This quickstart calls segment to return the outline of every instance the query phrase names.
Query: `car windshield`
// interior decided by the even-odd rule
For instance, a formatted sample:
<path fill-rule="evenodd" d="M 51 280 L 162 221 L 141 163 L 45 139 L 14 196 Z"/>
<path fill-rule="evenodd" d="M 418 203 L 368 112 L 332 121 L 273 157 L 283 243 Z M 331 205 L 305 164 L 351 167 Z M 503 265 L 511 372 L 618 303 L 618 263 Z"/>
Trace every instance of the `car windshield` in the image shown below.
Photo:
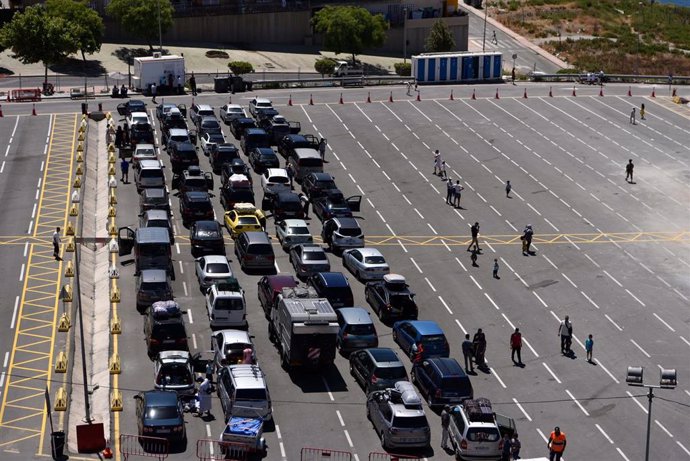
<path fill-rule="evenodd" d="M 414 302 L 409 295 L 394 294 L 390 296 L 390 304 L 399 308 L 405 308 L 414 306 Z"/>
<path fill-rule="evenodd" d="M 319 158 L 304 158 L 300 160 L 299 161 L 299 166 L 302 167 L 320 167 L 323 165 L 323 161 Z"/>
<path fill-rule="evenodd" d="M 202 177 L 200 178 L 189 178 L 189 177 L 185 179 L 185 185 L 188 187 L 202 187 L 202 188 L 206 187 L 207 183 L 206 184 L 206 179 Z"/>
<path fill-rule="evenodd" d="M 327 261 L 327 257 L 325 253 L 323 252 L 305 252 L 303 255 L 303 259 L 307 261 Z"/>
<path fill-rule="evenodd" d="M 225 274 L 229 272 L 229 268 L 227 264 L 221 263 L 211 263 L 206 266 L 206 272 L 210 274 L 218 274 L 220 273 Z"/>
<path fill-rule="evenodd" d="M 257 224 L 257 220 L 255 217 L 249 216 L 243 216 L 239 218 L 239 225 L 255 225 Z"/>
<path fill-rule="evenodd" d="M 168 255 L 170 251 L 168 242 L 164 244 L 144 244 L 138 245 L 139 252 L 139 256 L 146 258 L 155 258 L 163 256 Z"/>
<path fill-rule="evenodd" d="M 148 117 L 146 116 L 133 116 L 132 119 L 132 123 L 135 124 L 144 123 L 148 123 Z"/>
<path fill-rule="evenodd" d="M 146 419 L 175 419 L 179 416 L 177 407 L 167 406 L 155 406 L 153 407 L 148 407 L 146 410 Z"/>
<path fill-rule="evenodd" d="M 277 158 L 274 154 L 261 154 L 260 157 L 260 161 L 265 163 L 274 162 L 278 159 Z"/>
<path fill-rule="evenodd" d="M 192 149 L 188 150 L 182 150 L 182 149 L 177 151 L 177 156 L 181 159 L 188 160 L 192 160 L 196 158 L 197 156 L 196 151 Z"/>
<path fill-rule="evenodd" d="M 362 232 L 360 228 L 357 228 L 354 227 L 350 228 L 339 228 L 338 233 L 344 236 L 348 236 L 355 237 L 361 236 Z"/>
<path fill-rule="evenodd" d="M 307 227 L 303 227 L 299 226 L 301 227 L 292 227 L 288 229 L 288 233 L 292 235 L 307 235 L 310 233 L 308 228 Z"/>
<path fill-rule="evenodd" d="M 370 256 L 364 258 L 364 262 L 368 264 L 385 264 L 385 258 L 382 256 Z"/>
<path fill-rule="evenodd" d="M 373 324 L 360 324 L 356 325 L 349 325 L 348 332 L 353 335 L 371 335 L 375 334 L 375 329 Z"/>
<path fill-rule="evenodd" d="M 407 376 L 405 370 L 403 366 L 397 367 L 384 367 L 376 369 L 375 373 L 374 373 L 376 377 L 383 379 L 397 379 L 406 380 Z"/>
<path fill-rule="evenodd" d="M 141 132 L 145 132 L 153 130 L 152 129 L 150 125 L 144 121 L 145 122 L 134 123 L 131 127 L 133 131 Z"/>
<path fill-rule="evenodd" d="M 392 425 L 393 428 L 416 429 L 421 429 L 428 426 L 427 420 L 425 416 L 398 416 L 393 419 Z"/>
<path fill-rule="evenodd" d="M 206 120 L 202 122 L 202 127 L 205 129 L 219 129 L 220 127 L 219 123 L 217 121 L 213 120 Z"/>
<path fill-rule="evenodd" d="M 267 400 L 266 392 L 265 389 L 236 389 L 236 400 L 247 400 L 260 401 Z"/>
<path fill-rule="evenodd" d="M 216 310 L 225 310 L 229 311 L 234 310 L 242 310 L 244 306 L 243 305 L 242 299 L 234 298 L 217 298 L 214 306 Z"/>
<path fill-rule="evenodd" d="M 253 254 L 264 255 L 268 255 L 274 253 L 270 244 L 253 244 L 250 251 Z"/>
<path fill-rule="evenodd" d="M 142 169 L 140 176 L 143 178 L 163 178 L 163 171 L 158 169 L 144 169 L 143 171 Z"/>
<path fill-rule="evenodd" d="M 233 201 L 237 203 L 242 202 L 247 202 L 254 203 L 254 196 L 251 190 L 235 189 L 230 192 L 230 197 Z"/>
<path fill-rule="evenodd" d="M 147 283 L 142 283 L 141 288 L 144 291 L 155 291 L 159 292 L 161 291 L 165 291 L 169 288 L 168 287 L 167 283 L 163 282 L 145 282 Z"/>
<path fill-rule="evenodd" d="M 197 202 L 189 202 L 189 208 L 192 209 L 199 211 L 212 211 L 212 206 L 210 202 L 211 201 L 199 201 Z M 215 232 L 212 236 L 214 237 L 215 237 L 219 236 L 217 231 L 212 231 Z M 203 231 L 207 232 L 211 231 L 205 230 Z M 210 234 L 205 236 L 211 236 Z"/>
<path fill-rule="evenodd" d="M 198 238 L 208 238 L 206 239 L 215 238 L 221 238 L 220 232 L 216 229 L 210 228 L 199 228 L 201 229 L 197 229 L 196 236 Z"/>
<path fill-rule="evenodd" d="M 188 135 L 174 135 L 169 137 L 170 141 L 175 142 L 186 142 L 190 141 L 190 139 Z"/>
<path fill-rule="evenodd" d="M 303 208 L 302 207 L 299 201 L 289 201 L 285 202 L 282 202 L 277 206 L 284 211 L 293 211 L 297 212 L 301 210 Z"/>
<path fill-rule="evenodd" d="M 192 384 L 193 381 L 191 373 L 188 367 L 182 363 L 168 363 L 163 366 L 159 372 L 157 379 L 157 384 L 162 385 L 187 385 Z"/>
<path fill-rule="evenodd" d="M 469 428 L 467 434 L 467 440 L 474 442 L 497 442 L 500 438 L 500 434 L 498 430 L 494 428 Z"/>
<path fill-rule="evenodd" d="M 279 184 L 289 184 L 289 178 L 282 176 L 273 176 L 268 179 L 268 183 Z"/>

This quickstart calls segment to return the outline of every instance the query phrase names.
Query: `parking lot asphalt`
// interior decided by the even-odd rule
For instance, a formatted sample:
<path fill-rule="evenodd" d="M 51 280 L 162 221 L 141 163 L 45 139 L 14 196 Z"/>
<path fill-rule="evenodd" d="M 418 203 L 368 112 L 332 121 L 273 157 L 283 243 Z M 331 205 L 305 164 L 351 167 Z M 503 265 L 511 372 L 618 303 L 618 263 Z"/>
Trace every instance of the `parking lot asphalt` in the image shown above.
<path fill-rule="evenodd" d="M 404 274 L 417 295 L 421 318 L 440 323 L 451 345 L 451 356 L 462 362 L 461 337 L 482 328 L 487 334 L 489 371 L 471 377 L 476 396 L 490 397 L 496 411 L 516 419 L 525 458 L 546 455 L 545 438 L 557 424 L 568 436 L 567 459 L 632 460 L 643 454 L 647 412 L 643 390 L 624 385 L 627 365 L 645 366 L 646 382 L 655 383 L 659 367 L 678 369 L 678 389 L 657 391 L 652 414 L 652 452 L 655 458 L 690 459 L 690 432 L 684 422 L 690 400 L 687 357 L 690 340 L 687 318 L 690 290 L 689 217 L 687 123 L 689 113 L 667 105 L 665 96 L 650 97 L 651 87 L 638 87 L 606 86 L 602 98 L 597 87 L 570 86 L 529 84 L 516 87 L 425 87 L 409 96 L 404 89 L 303 90 L 263 92 L 289 120 L 301 121 L 303 131 L 328 138 L 326 169 L 346 195 L 363 195 L 361 222 L 369 245 L 380 248 L 394 272 Z M 226 247 L 233 269 L 246 292 L 249 326 L 273 401 L 275 425 L 267 430 L 268 460 L 298 459 L 302 447 L 318 447 L 351 452 L 361 459 L 382 448 L 365 417 L 364 393 L 350 375 L 346 358 L 337 357 L 334 367 L 321 374 L 287 373 L 280 368 L 278 353 L 268 339 L 265 319 L 255 294 L 258 277 L 241 272 L 228 237 Z M 141 316 L 135 311 L 133 266 L 120 258 L 123 332 L 119 344 L 123 370 L 119 382 L 126 404 L 120 419 L 120 433 L 136 433 L 133 393 L 152 387 L 153 365 L 146 355 Z M 210 349 L 209 325 L 186 237 L 188 233 L 179 220 L 178 198 L 172 198 L 178 242 L 173 251 L 177 276 L 174 286 L 177 301 L 190 312 L 185 316 L 193 352 Z M 26 106 L 10 104 L 0 122 L 0 134 L 17 132 L 10 148 L 29 153 L 43 150 L 45 128 L 33 126 L 49 116 L 26 116 Z M 172 454 L 169 459 L 194 459 L 197 439 L 216 438 L 223 428 L 221 404 L 214 398 L 212 419 L 204 420 L 186 414 L 188 444 L 184 453 Z M 12 218 L 2 226 L 2 240 L 22 230 L 22 221 L 30 218 L 33 193 L 22 194 L 17 205 L 3 193 L 2 211 Z M 445 182 L 433 174 L 433 149 L 440 149 L 451 179 L 465 186 L 460 209 L 445 205 Z M 118 187 L 118 226 L 137 225 L 138 202 L 134 185 Z M 559 352 L 558 324 L 568 314 L 574 325 L 574 358 Z M 420 454 L 426 458 L 449 459 L 440 447 L 440 418 L 428 409 L 433 449 Z M 509 336 L 516 326 L 524 333 L 523 369 L 510 361 Z M 472 267 L 468 251 L 469 225 L 480 222 L 480 267 Z M 357 304 L 365 306 L 363 285 L 342 268 L 338 257 L 328 254 L 332 267 L 348 274 Z M 535 229 L 535 255 L 522 255 L 519 236 L 527 223 Z M 230 98 L 246 106 L 251 95 L 211 95 L 197 96 L 196 100 L 218 107 Z M 39 104 L 40 113 L 68 113 L 79 109 L 73 101 Z M 13 244 L 2 270 L 15 274 L 26 260 Z M 398 350 L 387 327 L 376 320 L 381 345 Z M 293 272 L 286 254 L 275 244 L 276 264 L 280 272 Z M 21 173 L 32 190 L 38 177 L 36 159 Z M 589 333 L 594 336 L 594 365 L 585 361 L 583 343 Z M 629 124 L 630 110 L 645 102 L 648 119 Z M 624 181 L 627 159 L 635 161 L 635 184 Z M 17 291 L 16 276 L 3 278 L 3 292 Z M 11 316 L 14 295 L 5 297 L 2 315 Z M 320 234 L 320 222 L 314 217 L 308 223 L 314 236 Z M 493 258 L 498 259 L 500 280 L 491 278 Z M 222 221 L 222 209 L 217 197 L 213 199 L 217 218 Z M 0 173 L 0 184 L 13 184 L 7 171 Z M 505 197 L 505 180 L 513 184 L 512 198 Z M 191 103 L 191 97 L 173 97 L 165 101 Z M 208 162 L 200 151 L 201 167 L 209 171 Z M 104 110 L 115 110 L 112 101 L 104 101 Z M 12 345 L 2 340 L 2 356 Z M 167 153 L 160 154 L 170 173 Z M 271 218 L 267 230 L 275 237 Z"/>

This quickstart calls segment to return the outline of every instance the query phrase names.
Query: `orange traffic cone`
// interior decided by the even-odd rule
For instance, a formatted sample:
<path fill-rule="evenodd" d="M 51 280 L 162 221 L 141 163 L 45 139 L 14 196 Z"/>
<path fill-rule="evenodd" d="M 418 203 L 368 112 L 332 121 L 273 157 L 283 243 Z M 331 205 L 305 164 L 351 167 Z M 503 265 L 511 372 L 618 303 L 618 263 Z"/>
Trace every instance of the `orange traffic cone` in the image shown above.
<path fill-rule="evenodd" d="M 672 93 L 672 97 L 676 97 L 676 88 L 673 88 Z M 0 117 L 2 116 L 1 105 L 0 107 Z"/>
<path fill-rule="evenodd" d="M 472 96 L 471 98 L 472 100 L 476 100 L 476 90 L 473 90 Z"/>
<path fill-rule="evenodd" d="M 499 94 L 498 88 L 497 87 L 495 95 L 495 99 L 500 99 Z"/>
<path fill-rule="evenodd" d="M 343 101 L 343 97 L 341 92 L 340 95 L 339 104 L 343 104 L 344 103 Z"/>
<path fill-rule="evenodd" d="M 310 96 L 309 105 L 313 105 L 313 98 L 311 93 Z"/>
<path fill-rule="evenodd" d="M 572 96 L 575 97 L 576 97 L 576 88 L 575 86 L 573 87 Z"/>
<path fill-rule="evenodd" d="M 392 94 L 392 90 L 390 93 L 389 100 L 389 102 L 392 102 L 390 103 L 394 102 Z"/>
<path fill-rule="evenodd" d="M 600 88 L 599 96 L 602 97 L 604 96 L 603 89 L 604 88 Z"/>
<path fill-rule="evenodd" d="M 110 444 L 109 439 L 106 439 L 106 446 L 102 452 L 103 457 L 106 459 L 112 459 L 113 457 L 113 453 L 111 447 L 110 449 Z"/>
<path fill-rule="evenodd" d="M 451 90 L 450 96 L 450 100 L 453 101 L 454 99 L 453 90 Z M 0 117 L 1 115 L 1 109 L 0 111 Z"/>
<path fill-rule="evenodd" d="M 528 98 L 526 88 L 524 89 L 523 98 L 526 99 Z"/>
<path fill-rule="evenodd" d="M 652 99 L 653 98 L 655 98 L 655 90 L 654 86 L 651 94 Z"/>
<path fill-rule="evenodd" d="M 291 94 L 289 95 L 288 106 L 292 106 L 293 105 L 292 101 Z"/>
<path fill-rule="evenodd" d="M 552 88 L 553 87 L 550 87 L 549 92 L 549 97 L 553 97 Z"/>
<path fill-rule="evenodd" d="M 0 106 L 0 117 L 4 117 L 2 110 L 1 104 Z M 674 91 L 674 96 L 675 94 L 675 89 Z"/>
<path fill-rule="evenodd" d="M 630 85 L 628 91 L 627 96 L 630 97 L 632 96 L 631 88 Z"/>
<path fill-rule="evenodd" d="M 417 92 L 416 101 L 421 101 L 421 97 L 420 96 L 421 92 L 419 91 Z"/>
<path fill-rule="evenodd" d="M 368 92 L 367 98 L 366 102 L 369 103 L 371 103 L 370 92 Z"/>
<path fill-rule="evenodd" d="M 35 107 L 35 103 L 34 102 L 32 109 L 32 116 L 36 116 L 37 115 Z"/>

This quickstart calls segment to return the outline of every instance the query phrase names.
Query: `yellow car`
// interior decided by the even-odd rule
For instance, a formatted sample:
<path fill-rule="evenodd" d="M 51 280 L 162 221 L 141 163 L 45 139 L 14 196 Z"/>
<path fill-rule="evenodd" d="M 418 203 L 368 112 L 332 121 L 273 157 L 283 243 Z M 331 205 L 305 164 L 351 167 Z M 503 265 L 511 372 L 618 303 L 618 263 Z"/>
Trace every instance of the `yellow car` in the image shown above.
<path fill-rule="evenodd" d="M 243 232 L 252 231 L 260 231 L 264 230 L 265 222 L 265 216 L 261 209 L 257 209 L 254 205 L 247 203 L 237 203 L 233 210 L 226 212 L 224 219 L 225 226 L 233 239 Z"/>

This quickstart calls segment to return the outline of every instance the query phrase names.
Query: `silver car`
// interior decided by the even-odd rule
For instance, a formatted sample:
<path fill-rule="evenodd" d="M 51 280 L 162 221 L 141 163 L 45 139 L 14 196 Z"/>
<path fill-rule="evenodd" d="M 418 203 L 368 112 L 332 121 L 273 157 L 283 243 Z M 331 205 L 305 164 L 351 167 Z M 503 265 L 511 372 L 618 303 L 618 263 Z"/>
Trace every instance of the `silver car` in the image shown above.
<path fill-rule="evenodd" d="M 384 450 L 406 448 L 428 448 L 430 444 L 430 428 L 424 412 L 421 406 L 421 399 L 418 405 L 413 403 L 414 395 L 407 389 L 388 389 L 370 393 L 367 398 L 367 415 L 381 441 Z"/>
<path fill-rule="evenodd" d="M 313 243 L 313 238 L 305 221 L 301 219 L 287 219 L 276 223 L 276 235 L 281 244 L 283 250 L 289 250 L 293 245 L 305 243 L 309 244 Z"/>
<path fill-rule="evenodd" d="M 205 291 L 214 283 L 233 277 L 233 273 L 226 257 L 221 255 L 208 255 L 195 259 L 195 267 L 197 278 L 199 282 L 200 290 Z"/>
<path fill-rule="evenodd" d="M 342 260 L 343 264 L 354 276 L 360 280 L 380 280 L 391 271 L 384 257 L 378 249 L 370 247 L 359 248 L 344 250 L 342 256 Z"/>
<path fill-rule="evenodd" d="M 305 278 L 310 276 L 319 272 L 330 272 L 330 264 L 327 256 L 322 247 L 314 244 L 299 244 L 292 247 L 289 254 L 290 261 L 296 273 L 299 278 Z"/>
<path fill-rule="evenodd" d="M 220 119 L 228 126 L 234 119 L 241 118 L 246 118 L 247 116 L 243 108 L 238 104 L 227 104 L 220 107 L 219 112 Z"/>

